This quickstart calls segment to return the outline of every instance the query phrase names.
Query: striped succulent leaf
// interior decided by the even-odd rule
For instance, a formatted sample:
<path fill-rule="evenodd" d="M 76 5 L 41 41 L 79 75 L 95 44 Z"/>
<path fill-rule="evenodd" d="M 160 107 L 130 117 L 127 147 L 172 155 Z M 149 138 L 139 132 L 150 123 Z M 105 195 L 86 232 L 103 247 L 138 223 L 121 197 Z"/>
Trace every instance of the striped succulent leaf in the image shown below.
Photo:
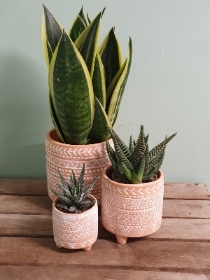
<path fill-rule="evenodd" d="M 112 136 L 115 150 L 109 145 L 108 140 L 106 145 L 107 149 L 108 155 L 110 159 L 115 175 L 125 183 L 130 183 L 135 184 L 139 183 L 148 182 L 156 179 L 159 170 L 162 164 L 164 159 L 165 151 L 167 144 L 175 137 L 176 133 L 167 138 L 162 142 L 150 151 L 149 152 L 148 140 L 148 136 L 149 135 L 145 136 L 144 132 L 144 128 L 142 125 L 140 131 L 137 141 L 133 141 L 131 136 L 129 142 L 129 146 L 128 148 L 112 128 L 110 128 L 110 132 Z"/>
<path fill-rule="evenodd" d="M 71 213 L 77 213 L 82 212 L 86 210 L 93 205 L 94 205 L 95 202 L 88 199 L 88 195 L 89 195 L 95 183 L 96 179 L 96 178 L 86 187 L 83 186 L 84 180 L 85 170 L 85 166 L 84 164 L 80 174 L 78 181 L 76 178 L 74 171 L 72 169 L 72 173 L 70 176 L 69 182 L 65 179 L 61 173 L 59 171 L 59 175 L 61 180 L 61 184 L 57 184 L 60 189 L 62 193 L 52 189 L 51 190 L 58 198 L 58 200 L 57 205 L 62 209 Z"/>

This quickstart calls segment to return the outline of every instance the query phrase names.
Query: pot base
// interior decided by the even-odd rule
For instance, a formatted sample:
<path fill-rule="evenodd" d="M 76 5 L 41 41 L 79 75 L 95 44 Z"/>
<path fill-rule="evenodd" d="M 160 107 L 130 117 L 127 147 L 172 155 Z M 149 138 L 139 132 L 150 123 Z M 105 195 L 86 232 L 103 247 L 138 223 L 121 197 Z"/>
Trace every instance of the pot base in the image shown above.
<path fill-rule="evenodd" d="M 116 235 L 117 242 L 120 244 L 126 244 L 127 242 L 127 237 L 122 236 L 118 235 Z"/>

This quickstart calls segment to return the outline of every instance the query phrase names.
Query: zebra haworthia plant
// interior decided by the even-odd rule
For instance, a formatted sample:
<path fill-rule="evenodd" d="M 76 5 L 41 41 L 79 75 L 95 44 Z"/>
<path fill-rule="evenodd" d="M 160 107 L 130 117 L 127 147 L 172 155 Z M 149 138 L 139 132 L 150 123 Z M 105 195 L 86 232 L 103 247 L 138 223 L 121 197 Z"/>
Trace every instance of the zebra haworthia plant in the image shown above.
<path fill-rule="evenodd" d="M 116 177 L 120 179 L 123 183 L 134 184 L 149 182 L 155 180 L 157 177 L 158 172 L 163 162 L 166 147 L 169 141 L 170 141 L 175 137 L 176 133 L 168 137 L 164 138 L 166 139 L 149 151 L 148 141 L 149 135 L 145 136 L 144 132 L 144 128 L 145 127 L 141 126 L 140 133 L 136 142 L 130 136 L 129 146 L 126 146 L 124 142 L 120 138 L 112 128 L 109 128 L 114 144 L 115 151 L 111 146 L 108 141 L 106 141 L 107 151 Z"/>
<path fill-rule="evenodd" d="M 58 186 L 62 192 L 62 193 L 52 189 L 50 190 L 58 197 L 58 201 L 56 205 L 58 208 L 67 212 L 74 213 L 79 213 L 84 211 L 90 208 L 95 202 L 88 199 L 87 197 L 90 193 L 95 183 L 96 179 L 96 177 L 87 187 L 83 188 L 85 171 L 85 166 L 83 163 L 83 169 L 82 167 L 81 173 L 77 181 L 74 171 L 72 169 L 72 175 L 70 175 L 70 179 L 69 182 L 65 179 L 61 173 L 59 172 L 61 182 Z"/>
<path fill-rule="evenodd" d="M 123 93 L 130 70 L 132 53 L 132 43 L 131 39 L 129 40 L 128 55 L 123 63 L 119 44 L 113 27 L 98 48 L 98 39 L 101 20 L 104 10 L 99 13 L 92 21 L 84 15 L 82 8 L 71 27 L 68 33 L 44 5 L 44 13 L 42 29 L 42 39 L 44 52 L 49 71 L 48 81 L 49 87 L 49 98 L 51 117 L 58 136 L 63 143 L 74 144 L 100 143 L 110 138 L 110 133 L 108 128 L 113 126 L 117 117 Z"/>

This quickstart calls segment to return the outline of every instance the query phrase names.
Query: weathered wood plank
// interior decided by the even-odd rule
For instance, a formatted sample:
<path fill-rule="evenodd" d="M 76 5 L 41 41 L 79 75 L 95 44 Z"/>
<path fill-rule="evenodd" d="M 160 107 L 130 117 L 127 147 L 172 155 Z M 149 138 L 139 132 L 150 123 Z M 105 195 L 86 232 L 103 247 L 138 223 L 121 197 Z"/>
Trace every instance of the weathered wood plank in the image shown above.
<path fill-rule="evenodd" d="M 32 196 L 4 195 L 0 195 L 0 213 L 16 214 L 30 214 L 51 215 L 51 200 L 46 196 Z M 210 218 L 210 201 L 202 200 L 175 200 L 171 199 L 169 200 L 164 200 L 163 217 L 172 217 L 177 218 L 175 217 L 188 218 Z"/>
<path fill-rule="evenodd" d="M 46 179 L 14 179 L 0 178 L 0 194 L 11 194 L 30 195 L 47 195 L 47 183 Z"/>
<path fill-rule="evenodd" d="M 0 178 L 0 194 L 5 194 L 36 195 L 47 195 L 47 183 L 46 179 L 18 179 Z M 165 198 L 184 199 L 199 199 L 210 200 L 210 195 L 205 184 L 195 183 L 165 183 Z"/>
<path fill-rule="evenodd" d="M 36 238 L 0 237 L 0 265 L 34 265 L 38 266 L 43 265 L 68 265 L 70 272 L 72 267 L 80 267 L 88 269 L 93 268 L 120 268 L 124 267 L 131 270 L 155 270 L 169 272 L 182 272 L 208 274 L 210 273 L 210 243 L 191 242 L 159 241 L 140 240 L 141 242 L 130 239 L 126 246 L 120 245 L 110 240 L 101 239 L 96 241 L 91 251 L 85 252 L 82 250 L 75 251 L 56 248 L 52 238 Z"/>
<path fill-rule="evenodd" d="M 210 200 L 210 194 L 205 184 L 195 183 L 165 183 L 165 189 L 164 198 L 183 199 L 191 199 L 195 200 L 198 199 L 202 200 L 202 199 L 206 200 Z"/>
<path fill-rule="evenodd" d="M 79 280 L 83 279 L 98 280 L 102 279 L 107 280 L 120 280 L 124 279 L 131 280 L 142 280 L 140 279 L 149 280 L 153 279 L 158 280 L 208 280 L 207 276 L 203 274 L 197 274 L 199 275 L 184 273 L 165 272 L 153 271 L 138 271 L 118 269 L 88 269 L 76 267 L 77 268 L 71 267 L 71 270 L 69 270 L 68 266 L 61 266 L 63 267 L 53 265 L 52 267 L 46 266 L 22 266 L 1 266 L 0 280 L 6 280 L 4 279 L 15 280 L 35 280 L 37 279 L 42 280 L 51 279 L 49 280 L 66 279 L 70 279 Z"/>
<path fill-rule="evenodd" d="M 165 199 L 167 200 L 164 200 L 163 209 L 163 217 L 173 217 L 177 218 L 177 217 L 181 218 L 185 217 L 186 218 L 210 218 L 210 200 L 175 200 L 171 199 L 169 200 Z"/>
<path fill-rule="evenodd" d="M 0 213 L 6 213 L 13 214 L 11 213 L 24 214 L 28 214 L 47 215 L 51 215 L 52 202 L 51 201 L 48 196 L 25 196 L 11 195 L 0 195 Z"/>
<path fill-rule="evenodd" d="M 10 214 L 0 214 L 0 236 L 26 236 L 31 237 L 35 236 L 40 237 L 53 237 L 52 226 L 52 220 L 50 215 L 32 215 Z M 165 218 L 162 223 L 161 228 L 155 233 L 145 238 L 148 239 L 154 239 L 159 240 L 163 239 L 174 240 L 201 241 L 210 241 L 210 219 L 169 219 Z M 115 236 L 104 229 L 101 222 L 101 218 L 99 216 L 99 230 L 98 239 L 115 239 Z"/>

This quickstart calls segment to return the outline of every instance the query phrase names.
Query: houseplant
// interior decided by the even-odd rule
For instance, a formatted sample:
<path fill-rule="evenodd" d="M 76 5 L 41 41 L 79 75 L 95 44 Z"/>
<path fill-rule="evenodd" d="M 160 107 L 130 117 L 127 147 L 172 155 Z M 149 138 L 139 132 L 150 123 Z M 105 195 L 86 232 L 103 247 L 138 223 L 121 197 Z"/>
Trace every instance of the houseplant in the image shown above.
<path fill-rule="evenodd" d="M 104 172 L 102 182 L 102 199 L 101 204 L 102 222 L 105 228 L 116 235 L 118 243 L 125 244 L 128 237 L 141 237 L 153 233 L 160 227 L 162 219 L 163 196 L 164 190 L 164 178 L 163 173 L 160 168 L 163 161 L 166 147 L 169 141 L 173 139 L 176 134 L 171 135 L 150 151 L 148 145 L 149 135 L 145 136 L 143 126 L 141 126 L 140 132 L 137 141 L 133 141 L 131 136 L 128 148 L 112 128 L 110 130 L 114 144 L 115 152 L 107 140 L 106 144 L 108 153 L 112 166 L 107 168 Z"/>
<path fill-rule="evenodd" d="M 61 247 L 69 249 L 78 249 L 91 250 L 92 244 L 96 241 L 98 232 L 98 210 L 97 201 L 95 197 L 89 194 L 94 185 L 96 178 L 85 188 L 83 188 L 85 171 L 85 165 L 83 165 L 80 176 L 77 181 L 74 171 L 72 169 L 72 175 L 70 175 L 69 183 L 59 171 L 59 176 L 62 184 L 58 184 L 60 191 L 54 189 L 50 190 L 57 196 L 53 203 L 52 211 L 53 229 L 54 239 L 57 247 L 61 248 Z"/>
<path fill-rule="evenodd" d="M 103 169 L 109 165 L 109 159 L 107 155 L 105 141 L 110 138 L 110 133 L 107 127 L 114 125 L 118 114 L 120 104 L 130 69 L 132 52 L 132 43 L 129 39 L 128 55 L 123 63 L 120 47 L 116 37 L 114 28 L 111 29 L 106 37 L 98 48 L 98 38 L 101 20 L 104 10 L 99 13 L 92 21 L 84 15 L 83 9 L 79 12 L 68 33 L 44 5 L 44 13 L 42 29 L 42 39 L 44 52 L 49 72 L 48 78 L 49 90 L 49 98 L 50 108 L 54 129 L 48 132 L 46 138 L 46 157 L 48 188 L 48 192 L 51 199 L 55 198 L 50 190 L 54 188 L 59 180 L 57 172 L 58 167 L 65 175 L 70 174 L 70 170 L 74 168 L 76 176 L 78 176 L 83 163 L 86 163 L 86 174 L 85 178 L 89 183 L 97 174 L 98 180 L 94 188 L 95 190 L 94 195 L 100 200 L 100 194 L 101 178 Z"/>

